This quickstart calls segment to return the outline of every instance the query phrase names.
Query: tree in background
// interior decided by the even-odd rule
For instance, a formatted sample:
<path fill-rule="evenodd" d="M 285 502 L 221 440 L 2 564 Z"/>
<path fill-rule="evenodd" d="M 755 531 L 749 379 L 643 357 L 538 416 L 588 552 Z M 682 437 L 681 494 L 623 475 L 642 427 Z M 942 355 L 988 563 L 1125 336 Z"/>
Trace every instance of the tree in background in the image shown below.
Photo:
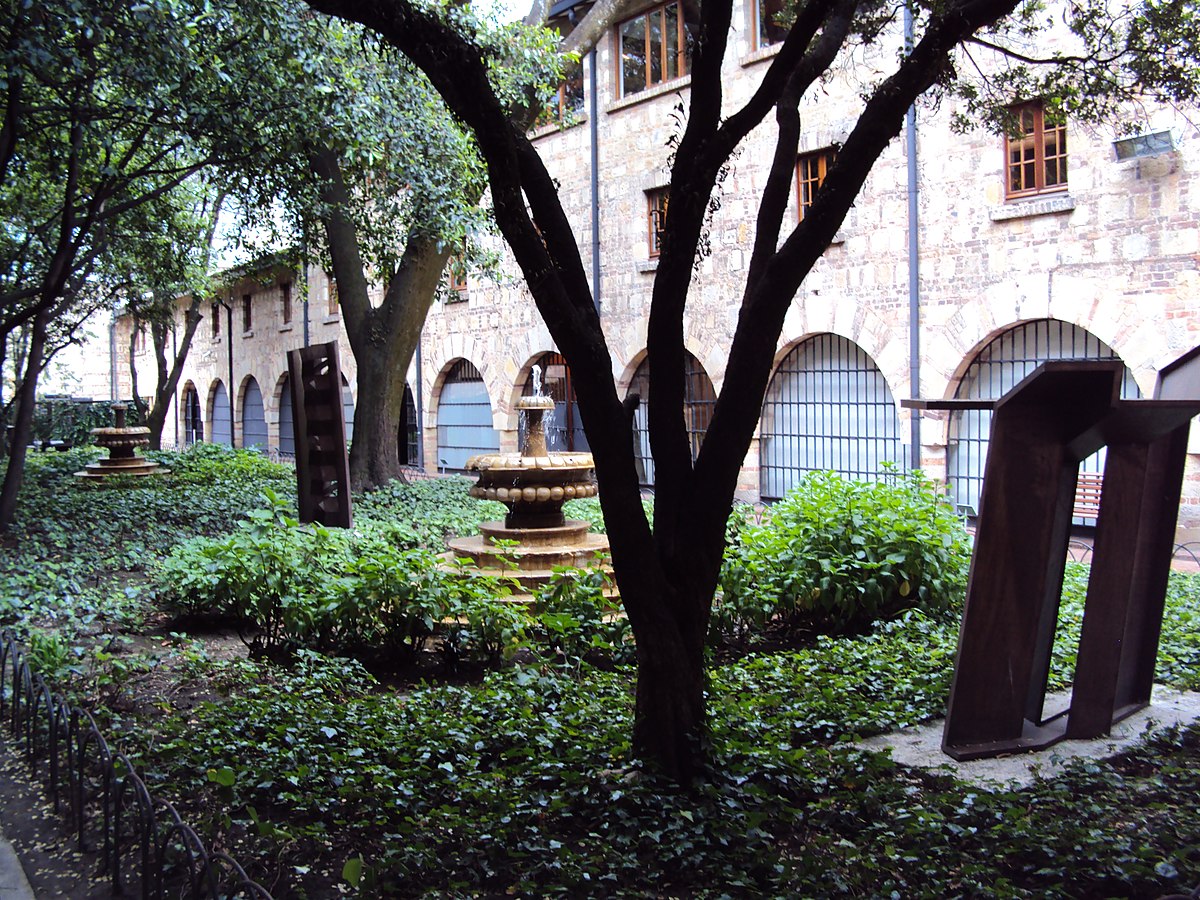
<path fill-rule="evenodd" d="M 12 445 L 0 494 L 0 531 L 11 525 L 31 427 L 38 378 L 52 349 L 54 332 L 94 290 L 93 277 L 119 259 L 131 257 L 143 232 L 136 211 L 168 194 L 202 170 L 218 165 L 237 166 L 251 158 L 260 141 L 253 124 L 288 114 L 276 91 L 267 90 L 281 63 L 272 44 L 261 39 L 271 26 L 248 7 L 191 0 L 151 0 L 136 4 L 111 4 L 85 0 L 57 0 L 37 4 L 5 0 L 0 18 L 0 106 L 3 110 L 0 148 L 0 347 L 20 332 L 27 334 L 18 381 Z"/>
<path fill-rule="evenodd" d="M 1102 116 L 1128 98 L 1195 99 L 1200 24 L 1190 7 L 1170 0 L 1134 3 L 1115 17 L 1100 0 L 1073 3 L 1063 11 L 1077 46 L 1039 61 L 1024 50 L 1053 13 L 1039 3 L 1010 0 L 957 0 L 905 7 L 868 0 L 804 0 L 791 7 L 795 18 L 747 102 L 727 109 L 721 68 L 729 47 L 733 0 L 704 0 L 692 56 L 683 125 L 671 164 L 670 197 L 648 319 L 649 429 L 657 476 L 653 529 L 641 504 L 630 415 L 616 392 L 610 354 L 574 236 L 552 179 L 527 136 L 524 122 L 513 119 L 488 77 L 494 52 L 449 8 L 400 0 L 308 0 L 315 9 L 361 22 L 379 33 L 424 71 L 456 116 L 472 130 L 485 160 L 495 216 L 557 347 L 567 359 L 595 463 L 618 586 L 637 641 L 638 670 L 633 752 L 673 778 L 685 779 L 700 772 L 705 762 L 705 639 L 737 477 L 754 432 L 786 313 L 800 284 L 830 243 L 878 157 L 902 128 L 907 111 L 925 92 L 956 92 L 1000 122 L 1011 85 L 1050 91 L 1051 104 L 1074 115 Z M 684 314 L 718 183 L 749 132 L 772 116 L 776 142 L 759 203 L 750 259 L 722 387 L 702 448 L 693 464 L 684 415 Z M 788 234 L 783 230 L 801 131 L 800 101 L 826 78 L 851 69 L 855 53 L 887 36 L 898 51 L 901 15 L 910 14 L 912 38 L 904 53 L 875 52 L 881 70 L 854 69 L 863 86 L 856 121 L 804 217 Z M 958 71 L 974 72 L 972 54 L 986 53 L 1002 61 L 991 91 L 958 79 Z"/>
<path fill-rule="evenodd" d="M 135 254 L 126 264 L 131 277 L 124 293 L 123 310 L 131 316 L 133 325 L 129 338 L 129 360 L 132 398 L 142 424 L 150 429 L 150 448 L 160 450 L 165 422 L 202 316 L 201 304 L 212 295 L 211 267 L 215 235 L 225 195 L 198 175 L 163 198 L 163 202 L 142 207 L 144 226 Z M 149 401 L 140 395 L 136 348 L 145 329 L 148 333 L 154 358 L 154 381 Z"/>

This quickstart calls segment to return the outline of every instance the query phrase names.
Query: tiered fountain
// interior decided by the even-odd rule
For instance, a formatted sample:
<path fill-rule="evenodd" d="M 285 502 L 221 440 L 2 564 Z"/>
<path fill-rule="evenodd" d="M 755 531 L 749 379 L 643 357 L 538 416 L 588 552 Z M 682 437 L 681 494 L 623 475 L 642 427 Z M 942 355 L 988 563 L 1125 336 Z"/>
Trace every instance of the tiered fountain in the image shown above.
<path fill-rule="evenodd" d="M 91 433 L 94 444 L 108 450 L 110 456 L 88 465 L 85 471 L 75 472 L 76 477 L 93 480 L 119 476 L 143 476 L 167 474 L 169 470 L 149 459 L 136 455 L 137 448 L 149 447 L 150 428 L 142 426 L 125 426 L 127 405 L 117 403 L 112 405 L 115 417 L 115 426 L 92 429 Z"/>
<path fill-rule="evenodd" d="M 454 539 L 447 543 L 454 557 L 469 559 L 482 573 L 515 578 L 526 593 L 511 599 L 528 603 L 536 589 L 548 581 L 555 566 L 593 567 L 599 564 L 608 569 L 608 540 L 604 535 L 589 533 L 589 522 L 564 518 L 562 506 L 569 499 L 593 497 L 597 494 L 593 457 L 590 453 L 550 453 L 546 447 L 544 414 L 554 408 L 554 399 L 540 394 L 540 369 L 534 366 L 534 394 L 522 397 L 516 404 L 526 421 L 526 432 L 520 453 L 475 455 L 467 461 L 466 469 L 479 472 L 479 480 L 469 491 L 474 498 L 499 501 L 509 509 L 504 521 L 483 523 L 480 535 Z"/>

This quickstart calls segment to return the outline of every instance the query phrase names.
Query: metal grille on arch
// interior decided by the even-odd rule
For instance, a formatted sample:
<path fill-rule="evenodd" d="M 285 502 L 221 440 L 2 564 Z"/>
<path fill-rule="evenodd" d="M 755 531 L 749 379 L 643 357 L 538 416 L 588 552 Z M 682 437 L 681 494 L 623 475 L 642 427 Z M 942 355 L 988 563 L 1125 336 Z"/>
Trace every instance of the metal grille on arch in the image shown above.
<path fill-rule="evenodd" d="M 904 401 L 912 409 L 991 410 L 991 434 L 980 499 L 977 533 L 942 747 L 954 759 L 965 760 L 1044 748 L 1064 739 L 1095 738 L 1107 733 L 1116 722 L 1149 704 L 1191 419 L 1200 412 L 1200 347 L 1162 369 L 1153 400 L 1121 398 L 1124 365 L 1118 360 L 1045 362 L 999 400 Z M 1107 448 L 1093 554 L 1070 707 L 1047 717 L 1044 705 L 1080 462 L 1102 447 Z"/>

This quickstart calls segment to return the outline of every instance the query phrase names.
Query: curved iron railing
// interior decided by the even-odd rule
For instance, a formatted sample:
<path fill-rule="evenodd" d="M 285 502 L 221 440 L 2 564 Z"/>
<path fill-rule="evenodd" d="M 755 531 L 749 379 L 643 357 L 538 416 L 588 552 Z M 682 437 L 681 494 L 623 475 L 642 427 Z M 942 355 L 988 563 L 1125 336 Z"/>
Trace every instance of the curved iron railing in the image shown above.
<path fill-rule="evenodd" d="M 96 852 L 114 895 L 138 894 L 146 900 L 170 897 L 223 899 L 272 900 L 270 892 L 249 878 L 241 866 L 224 852 L 210 850 L 170 803 L 154 799 L 126 755 L 113 752 L 91 714 L 56 695 L 40 675 L 31 670 L 18 637 L 7 629 L 0 632 L 0 722 L 6 721 L 35 776 L 45 763 L 44 784 L 56 812 L 65 812 L 82 850 Z"/>

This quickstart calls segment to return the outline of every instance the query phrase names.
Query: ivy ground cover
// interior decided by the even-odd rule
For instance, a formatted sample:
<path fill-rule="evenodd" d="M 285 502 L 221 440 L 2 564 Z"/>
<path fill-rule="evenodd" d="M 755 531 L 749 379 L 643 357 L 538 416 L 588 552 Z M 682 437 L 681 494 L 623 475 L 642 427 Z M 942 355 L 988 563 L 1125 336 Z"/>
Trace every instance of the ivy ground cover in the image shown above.
<path fill-rule="evenodd" d="M 299 646 L 284 661 L 215 652 L 208 636 L 163 615 L 155 572 L 177 547 L 198 537 L 225 541 L 253 511 L 268 509 L 264 487 L 286 506 L 291 474 L 250 455 L 206 449 L 166 459 L 176 478 L 126 491 L 79 491 L 68 480 L 82 460 L 52 455 L 33 464 L 18 529 L 0 554 L 0 619 L 24 632 L 41 666 L 77 697 L 96 705 L 159 792 L 177 803 L 278 896 L 325 897 L 344 891 L 386 896 L 867 896 L 1154 897 L 1200 884 L 1200 827 L 1192 808 L 1200 787 L 1200 732 L 1187 729 L 1158 733 L 1141 749 L 1109 762 L 1076 765 L 1027 789 L 984 790 L 903 767 L 854 747 L 852 739 L 935 718 L 945 706 L 957 632 L 953 617 L 913 610 L 849 635 L 813 637 L 783 651 L 721 655 L 710 679 L 712 766 L 707 778 L 685 790 L 655 781 L 629 755 L 632 670 L 610 652 L 594 667 L 563 636 L 583 612 L 562 616 L 556 653 L 521 651 L 477 682 L 401 684 L 371 674 L 362 662 Z M 425 546 L 490 514 L 440 486 L 396 486 L 359 504 L 361 521 L 404 534 L 393 545 Z M 1161 681 L 1193 690 L 1200 679 L 1200 585 L 1192 576 L 1174 576 L 1158 669 Z M 1070 567 L 1053 670 L 1055 687 L 1070 683 L 1086 568 Z"/>

